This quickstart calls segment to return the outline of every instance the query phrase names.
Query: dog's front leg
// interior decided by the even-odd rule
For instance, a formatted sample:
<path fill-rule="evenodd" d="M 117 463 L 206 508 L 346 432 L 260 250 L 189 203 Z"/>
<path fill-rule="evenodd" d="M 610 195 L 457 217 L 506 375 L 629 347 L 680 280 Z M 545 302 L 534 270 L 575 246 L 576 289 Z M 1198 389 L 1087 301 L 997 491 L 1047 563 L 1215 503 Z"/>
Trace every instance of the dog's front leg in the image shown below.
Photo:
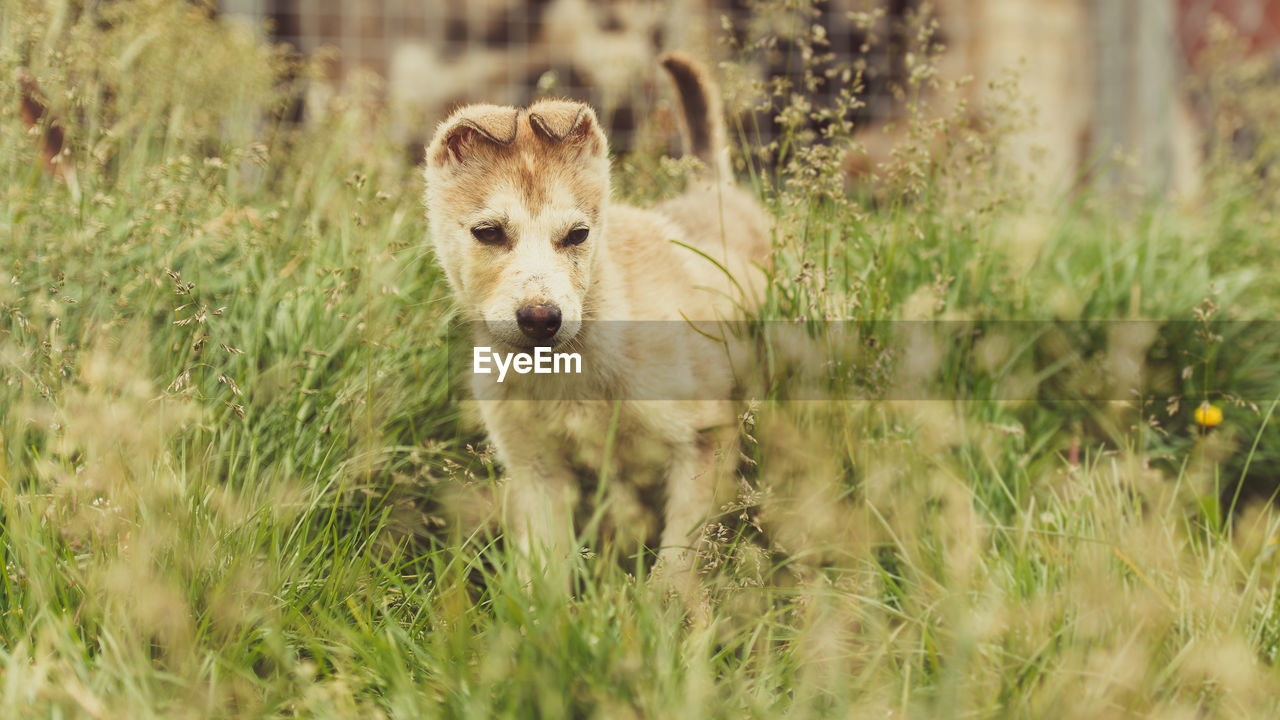
<path fill-rule="evenodd" d="M 718 491 L 723 471 L 719 461 L 728 436 L 714 431 L 704 431 L 698 435 L 697 443 L 689 445 L 686 452 L 677 454 L 669 469 L 666 505 L 659 557 L 661 579 L 679 594 L 695 617 L 704 617 L 706 611 L 704 593 L 698 578 L 696 563 L 707 521 L 716 514 Z"/>
<path fill-rule="evenodd" d="M 504 501 L 505 523 L 529 569 L 544 574 L 565 569 L 565 561 L 574 547 L 573 511 L 578 502 L 579 495 L 573 475 L 568 469 L 553 461 L 534 457 L 523 463 L 513 459 L 509 467 Z"/>
<path fill-rule="evenodd" d="M 481 408 L 490 435 L 506 468 L 506 476 L 502 498 L 503 530 L 518 552 L 517 573 L 526 584 L 536 576 L 555 574 L 564 576 L 553 580 L 567 587 L 569 580 L 567 559 L 574 546 L 573 512 L 579 500 L 579 491 L 575 477 L 563 455 L 563 442 L 541 432 L 548 424 L 535 413 L 531 407 L 519 402 L 491 403 Z"/>

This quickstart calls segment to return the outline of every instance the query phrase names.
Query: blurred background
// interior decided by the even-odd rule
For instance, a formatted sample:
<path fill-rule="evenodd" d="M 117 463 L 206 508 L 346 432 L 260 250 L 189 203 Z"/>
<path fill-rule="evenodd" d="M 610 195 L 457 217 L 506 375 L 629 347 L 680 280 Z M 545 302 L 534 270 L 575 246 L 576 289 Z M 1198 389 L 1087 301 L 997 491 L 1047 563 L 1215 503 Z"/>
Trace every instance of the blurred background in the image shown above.
<path fill-rule="evenodd" d="M 901 121 L 911 99 L 978 108 L 993 90 L 1014 83 L 1029 115 L 1011 150 L 1045 184 L 1070 187 L 1092 173 L 1099 160 L 1125 154 L 1130 169 L 1109 169 L 1154 190 L 1195 191 L 1207 127 L 1216 111 L 1191 83 L 1216 29 L 1232 34 L 1242 55 L 1280 68 L 1280 0 L 843 0 L 759 3 L 748 0 L 533 0 L 471 0 L 218 0 L 220 13 L 250 22 L 311 61 L 306 90 L 292 110 L 298 120 L 321 112 L 329 97 L 358 83 L 389 113 L 394 134 L 412 155 L 436 123 L 458 104 L 481 101 L 522 105 L 541 93 L 590 101 L 606 117 L 617 152 L 640 143 L 648 122 L 665 129 L 671 118 L 654 59 L 664 50 L 680 48 L 718 60 L 745 61 L 746 75 L 725 89 L 740 98 L 752 79 L 758 86 L 782 76 L 799 88 L 806 67 L 820 70 L 809 95 L 831 99 L 856 81 L 861 104 L 849 113 L 863 149 L 846 163 L 852 175 L 869 171 L 890 154 L 904 132 Z M 936 51 L 932 97 L 913 98 L 908 82 L 931 47 Z M 767 114 L 748 122 L 765 140 L 776 130 Z M 858 67 L 861 78 L 822 73 L 821 68 Z M 935 91 L 949 82 L 961 85 L 949 93 Z M 922 40 L 921 27 L 932 27 L 928 40 Z"/>

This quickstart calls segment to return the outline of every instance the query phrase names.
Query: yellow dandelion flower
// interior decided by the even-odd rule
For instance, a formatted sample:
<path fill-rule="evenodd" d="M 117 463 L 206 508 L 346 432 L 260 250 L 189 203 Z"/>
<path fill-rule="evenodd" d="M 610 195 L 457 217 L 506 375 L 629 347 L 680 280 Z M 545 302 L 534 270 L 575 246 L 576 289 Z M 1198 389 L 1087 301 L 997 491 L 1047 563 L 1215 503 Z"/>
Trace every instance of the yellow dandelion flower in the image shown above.
<path fill-rule="evenodd" d="M 1206 428 L 1216 426 L 1220 424 L 1223 418 L 1223 413 L 1221 409 L 1205 400 L 1195 411 L 1194 415 L 1196 423 Z"/>

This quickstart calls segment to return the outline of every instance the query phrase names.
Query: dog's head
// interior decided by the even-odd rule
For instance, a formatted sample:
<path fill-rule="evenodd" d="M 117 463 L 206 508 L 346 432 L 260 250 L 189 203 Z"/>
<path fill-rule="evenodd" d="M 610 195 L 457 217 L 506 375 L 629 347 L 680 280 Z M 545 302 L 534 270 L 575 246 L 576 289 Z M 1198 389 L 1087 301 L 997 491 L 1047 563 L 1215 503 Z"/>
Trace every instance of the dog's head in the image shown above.
<path fill-rule="evenodd" d="M 456 111 L 440 126 L 427 150 L 426 199 L 429 225 L 437 255 L 465 313 L 472 320 L 481 320 L 496 339 L 516 347 L 555 346 L 571 340 L 580 331 L 595 264 L 604 235 L 604 208 L 609 192 L 607 142 L 594 112 L 587 105 L 565 101 L 542 101 L 526 109 L 475 104 Z"/>

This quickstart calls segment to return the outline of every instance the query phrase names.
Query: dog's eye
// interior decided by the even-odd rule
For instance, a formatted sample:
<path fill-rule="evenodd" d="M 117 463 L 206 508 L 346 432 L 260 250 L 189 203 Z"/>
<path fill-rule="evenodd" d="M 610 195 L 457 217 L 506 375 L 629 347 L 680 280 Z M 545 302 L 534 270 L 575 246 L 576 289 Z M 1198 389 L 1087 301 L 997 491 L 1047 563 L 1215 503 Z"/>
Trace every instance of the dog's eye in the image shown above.
<path fill-rule="evenodd" d="M 589 233 L 589 228 L 580 226 L 573 229 L 565 236 L 563 244 L 569 246 L 582 244 L 587 238 Z"/>
<path fill-rule="evenodd" d="M 476 240 L 487 245 L 493 245 L 502 244 L 505 239 L 504 234 L 501 228 L 493 225 L 479 225 L 471 228 L 471 233 Z"/>

